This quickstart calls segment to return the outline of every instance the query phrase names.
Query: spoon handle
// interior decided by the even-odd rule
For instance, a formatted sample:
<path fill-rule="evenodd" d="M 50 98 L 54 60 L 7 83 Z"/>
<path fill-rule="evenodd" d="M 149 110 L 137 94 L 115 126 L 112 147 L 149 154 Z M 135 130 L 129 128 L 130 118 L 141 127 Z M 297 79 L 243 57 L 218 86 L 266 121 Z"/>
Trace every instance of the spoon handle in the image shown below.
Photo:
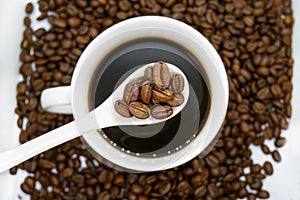
<path fill-rule="evenodd" d="M 73 120 L 72 122 L 60 127 L 40 136 L 29 141 L 17 147 L 7 151 L 0 153 L 0 173 L 12 167 L 17 165 L 30 158 L 36 155 L 54 147 L 79 136 L 78 128 Z"/>

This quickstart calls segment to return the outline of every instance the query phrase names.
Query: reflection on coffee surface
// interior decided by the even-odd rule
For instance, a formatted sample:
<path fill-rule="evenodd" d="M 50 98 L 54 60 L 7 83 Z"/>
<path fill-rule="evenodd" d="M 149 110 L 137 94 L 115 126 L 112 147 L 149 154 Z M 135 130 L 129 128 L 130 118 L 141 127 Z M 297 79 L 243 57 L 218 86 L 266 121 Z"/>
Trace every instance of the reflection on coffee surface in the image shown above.
<path fill-rule="evenodd" d="M 210 95 L 208 86 L 205 80 L 208 80 L 200 62 L 196 60 L 190 52 L 182 46 L 166 39 L 156 38 L 144 38 L 126 42 L 114 48 L 99 64 L 98 71 L 94 72 L 94 77 L 90 84 L 90 110 L 101 104 L 129 75 L 141 66 L 158 61 L 163 61 L 167 63 L 173 63 L 181 69 L 187 78 L 189 82 L 184 85 L 184 87 L 189 87 L 189 95 L 186 105 L 182 111 L 167 121 L 156 124 L 139 126 L 132 125 L 111 127 L 103 129 L 100 133 L 107 141 L 121 151 L 139 156 L 161 156 L 170 154 L 183 148 L 191 142 L 198 134 L 206 120 L 210 107 Z M 181 91 L 181 78 L 177 78 L 173 83 L 171 77 L 168 85 L 171 84 L 177 91 Z M 160 79 L 161 89 L 167 89 L 164 84 L 167 78 Z M 118 106 L 123 106 L 129 102 L 124 101 L 120 101 Z M 150 72 L 154 73 L 153 69 L 149 69 L 145 74 L 146 77 Z M 180 92 L 176 95 L 180 102 Z M 156 111 L 169 108 L 157 108 Z M 145 137 L 135 137 L 135 135 L 141 135 Z M 170 103 L 176 103 L 176 100 Z"/>

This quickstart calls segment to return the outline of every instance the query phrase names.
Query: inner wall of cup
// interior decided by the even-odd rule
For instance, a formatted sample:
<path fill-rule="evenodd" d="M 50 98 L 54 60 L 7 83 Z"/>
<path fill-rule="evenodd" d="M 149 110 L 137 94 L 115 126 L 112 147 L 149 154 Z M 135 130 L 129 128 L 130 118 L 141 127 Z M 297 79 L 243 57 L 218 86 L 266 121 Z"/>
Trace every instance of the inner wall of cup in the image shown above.
<path fill-rule="evenodd" d="M 135 40 L 129 41 L 124 45 L 119 45 L 116 53 L 110 52 L 103 61 L 99 63 L 97 71 L 95 71 L 94 76 L 90 84 L 89 95 L 90 110 L 105 100 L 120 83 L 133 71 L 138 67 L 141 62 L 131 62 L 129 67 L 120 66 L 118 69 L 108 68 L 114 60 L 130 51 L 136 51 L 146 46 L 156 48 L 156 49 L 171 52 L 175 55 L 180 56 L 192 63 L 193 63 L 193 67 L 188 68 L 185 63 L 180 63 L 161 52 L 154 56 L 143 57 L 143 64 L 163 60 L 174 64 L 181 68 L 189 79 L 192 80 L 193 86 L 190 85 L 190 94 L 189 105 L 179 114 L 172 119 L 164 123 L 148 126 L 126 126 L 115 128 L 105 129 L 101 133 L 106 139 L 108 134 L 110 139 L 106 142 L 117 141 L 121 139 L 116 137 L 124 137 L 124 135 L 120 135 L 120 130 L 130 135 L 130 131 L 138 131 L 142 132 L 153 131 L 158 131 L 160 134 L 155 135 L 154 138 L 130 138 L 131 145 L 141 145 L 135 148 L 139 149 L 137 155 L 149 156 L 158 155 L 163 156 L 179 150 L 183 148 L 191 142 L 197 135 L 200 131 L 205 121 L 210 108 L 210 97 L 206 106 L 202 103 L 199 107 L 197 100 L 196 102 L 192 97 L 202 100 L 201 97 L 197 97 L 204 89 L 209 82 L 205 81 L 206 83 L 200 81 L 201 77 L 207 80 L 207 75 L 201 65 L 187 49 L 179 44 L 172 42 L 165 38 L 142 38 Z M 190 129 L 185 128 L 189 134 L 187 134 L 182 130 L 183 125 L 179 127 L 180 123 L 186 124 Z M 199 116 L 196 115 L 190 116 L 196 108 L 200 108 Z M 97 94 L 97 84 L 100 80 L 101 95 Z M 171 142 L 167 141 L 163 142 L 166 137 L 172 138 Z M 120 148 L 121 151 L 129 152 L 125 145 L 125 148 Z M 153 141 L 159 141 L 161 144 L 152 145 Z M 148 145 L 147 152 L 142 152 L 142 149 Z M 95 95 L 98 96 L 98 102 L 94 103 Z M 144 43 L 141 47 L 140 43 Z M 124 63 L 118 63 L 121 65 Z M 196 94 L 194 88 L 196 88 Z M 209 95 L 209 90 L 207 94 Z M 115 145 L 115 143 L 110 144 Z"/>

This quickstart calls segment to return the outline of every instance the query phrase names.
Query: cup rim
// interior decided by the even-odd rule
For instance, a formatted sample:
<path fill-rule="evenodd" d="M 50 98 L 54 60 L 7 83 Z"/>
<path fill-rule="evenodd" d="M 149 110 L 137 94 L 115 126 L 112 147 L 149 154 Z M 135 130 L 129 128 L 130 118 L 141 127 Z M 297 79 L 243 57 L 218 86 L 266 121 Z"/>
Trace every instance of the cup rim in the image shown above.
<path fill-rule="evenodd" d="M 142 29 L 146 27 L 150 29 L 154 27 L 158 29 L 161 25 L 161 30 L 169 26 L 173 28 L 168 31 L 178 34 L 183 34 L 193 40 L 196 46 L 205 49 L 206 54 L 210 61 L 217 70 L 219 80 L 222 84 L 217 86 L 223 95 L 219 96 L 212 88 L 211 97 L 211 101 L 215 101 L 217 97 L 223 106 L 222 109 L 215 110 L 213 105 L 211 102 L 211 108 L 209 112 L 205 123 L 201 129 L 199 134 L 200 136 L 206 126 L 206 131 L 214 132 L 212 133 L 208 133 L 208 140 L 200 150 L 195 145 L 198 142 L 204 142 L 202 141 L 198 141 L 200 137 L 197 136 L 193 141 L 194 144 L 190 144 L 186 147 L 184 152 L 179 151 L 171 154 L 169 161 L 175 158 L 174 162 L 166 163 L 166 159 L 163 157 L 152 158 L 150 159 L 142 157 L 134 157 L 131 155 L 125 153 L 119 158 L 125 160 L 131 160 L 132 162 L 125 166 L 118 158 L 112 156 L 115 152 L 107 152 L 108 145 L 102 149 L 102 153 L 96 152 L 107 160 L 117 165 L 127 169 L 139 171 L 153 171 L 175 167 L 190 160 L 199 154 L 206 148 L 215 137 L 222 126 L 226 113 L 229 95 L 228 82 L 226 72 L 222 61 L 217 52 L 211 44 L 200 32 L 188 25 L 180 21 L 166 17 L 156 16 L 143 16 L 125 20 L 114 25 L 107 29 L 95 38 L 87 47 L 82 54 L 78 61 L 72 77 L 71 86 L 71 99 L 74 118 L 79 118 L 88 112 L 88 108 L 82 107 L 82 102 L 85 102 L 84 98 L 86 99 L 86 103 L 88 104 L 88 98 L 84 97 L 89 95 L 87 91 L 84 95 L 80 92 L 77 92 L 78 88 L 83 88 L 82 81 L 79 85 L 78 79 L 83 73 L 87 73 L 87 67 L 83 67 L 93 54 L 93 53 L 107 38 L 115 36 L 116 34 L 126 30 L 129 28 Z M 81 138 L 86 146 L 93 149 L 92 154 L 94 154 L 94 150 L 89 141 L 91 140 L 90 135 L 83 135 Z M 106 144 L 107 142 L 96 130 L 94 134 L 98 134 Z M 207 127 L 210 123 L 213 123 L 215 127 Z M 216 83 L 210 83 L 207 85 L 216 85 Z M 193 152 L 188 152 L 191 148 Z M 115 149 L 119 154 L 119 150 Z M 91 74 L 91 68 L 89 72 Z M 76 94 L 81 94 L 80 96 Z"/>

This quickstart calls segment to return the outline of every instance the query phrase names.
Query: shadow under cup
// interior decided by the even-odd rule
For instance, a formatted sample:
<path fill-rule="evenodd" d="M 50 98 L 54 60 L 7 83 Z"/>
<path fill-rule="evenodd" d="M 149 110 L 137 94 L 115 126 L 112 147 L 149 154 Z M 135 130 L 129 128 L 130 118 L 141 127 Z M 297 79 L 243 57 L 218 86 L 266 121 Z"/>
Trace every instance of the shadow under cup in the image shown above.
<path fill-rule="evenodd" d="M 161 61 L 173 64 L 181 69 L 185 74 L 190 84 L 185 83 L 185 87 L 189 87 L 190 94 L 186 105 L 183 110 L 174 117 L 164 122 L 158 124 L 138 126 L 134 125 L 109 127 L 99 130 L 99 134 L 110 144 L 121 151 L 134 156 L 145 157 L 156 157 L 171 154 L 182 149 L 190 143 L 200 133 L 201 129 L 205 122 L 210 109 L 210 95 L 208 86 L 205 80 L 209 80 L 201 64 L 188 49 L 174 42 L 167 39 L 157 38 L 143 38 L 129 41 L 128 41 L 116 47 L 106 55 L 104 59 L 100 62 L 97 68 L 90 83 L 89 96 L 89 106 L 91 110 L 105 101 L 118 86 L 124 80 L 136 69 L 146 64 Z"/>

